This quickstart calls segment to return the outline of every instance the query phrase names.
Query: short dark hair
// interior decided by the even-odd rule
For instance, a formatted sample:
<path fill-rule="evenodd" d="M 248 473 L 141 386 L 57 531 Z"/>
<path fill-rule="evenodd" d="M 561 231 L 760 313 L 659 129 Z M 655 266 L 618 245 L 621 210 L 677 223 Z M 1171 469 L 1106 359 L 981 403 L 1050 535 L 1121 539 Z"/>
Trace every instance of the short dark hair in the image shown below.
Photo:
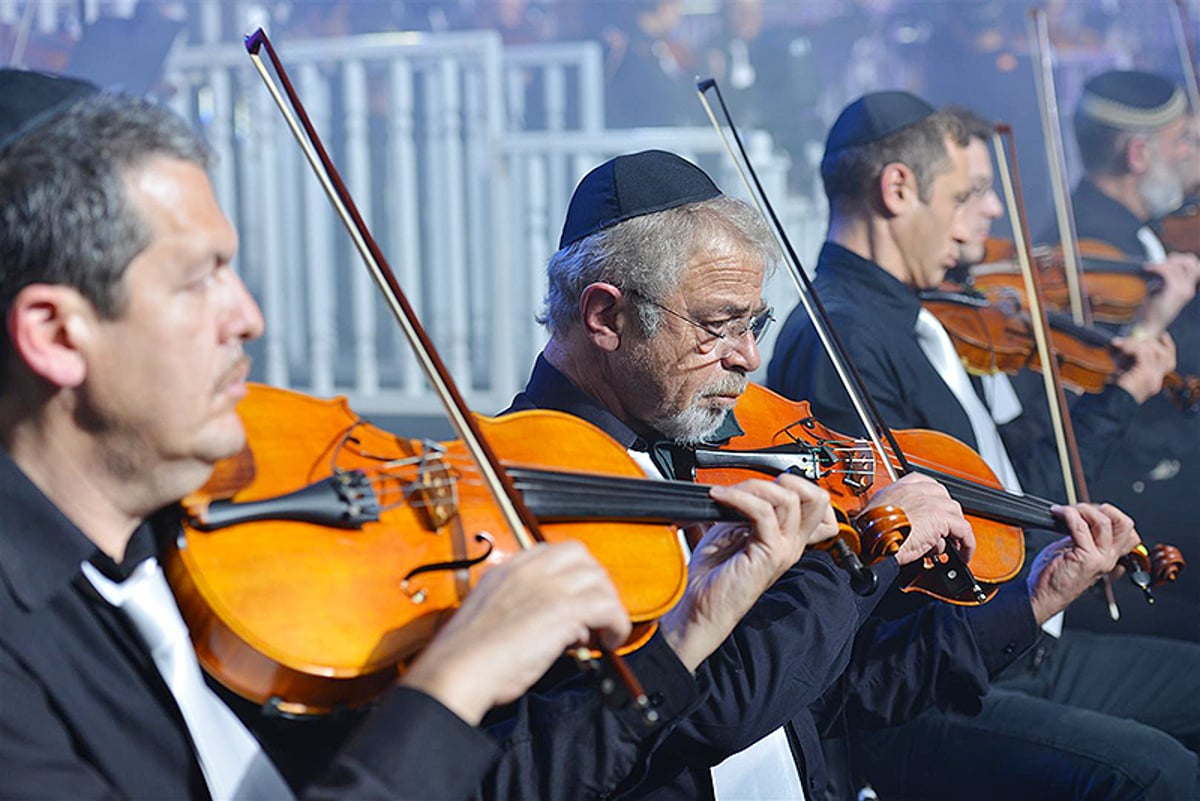
<path fill-rule="evenodd" d="M 838 150 L 826 156 L 821 163 L 821 173 L 826 195 L 832 208 L 858 208 L 870 197 L 886 164 L 903 162 L 915 172 L 919 196 L 923 202 L 928 200 L 928 193 L 934 179 L 948 168 L 948 157 L 944 142 L 947 137 L 957 145 L 965 147 L 969 140 L 966 128 L 955 115 L 944 110 L 940 110 L 919 121 L 876 141 Z"/>
<path fill-rule="evenodd" d="M 205 142 L 177 115 L 145 100 L 128 95 L 101 94 L 76 102 L 0 150 L 0 309 L 6 317 L 16 296 L 24 287 L 36 283 L 66 285 L 76 289 L 107 319 L 119 314 L 124 301 L 120 283 L 128 263 L 150 243 L 146 223 L 128 203 L 125 181 L 129 173 L 158 155 L 191 162 L 207 170 L 212 156 Z M 0 365 L 10 346 L 5 326 L 0 326 Z"/>
<path fill-rule="evenodd" d="M 986 143 L 990 142 L 994 129 L 993 123 L 968 107 L 952 104 L 944 107 L 944 111 L 956 118 L 964 127 L 968 139 L 979 139 Z"/>

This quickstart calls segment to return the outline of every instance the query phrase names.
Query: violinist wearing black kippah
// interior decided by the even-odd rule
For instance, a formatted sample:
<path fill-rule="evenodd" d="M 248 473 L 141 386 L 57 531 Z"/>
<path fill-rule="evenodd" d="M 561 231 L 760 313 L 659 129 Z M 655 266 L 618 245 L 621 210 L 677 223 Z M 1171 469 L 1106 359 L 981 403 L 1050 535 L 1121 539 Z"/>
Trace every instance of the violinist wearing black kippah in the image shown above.
<path fill-rule="evenodd" d="M 397 799 L 579 799 L 605 796 L 706 692 L 691 672 L 717 647 L 766 586 L 795 561 L 823 516 L 812 517 L 804 531 L 792 505 L 782 511 L 729 487 L 718 499 L 767 531 L 770 540 L 740 537 L 741 527 L 690 560 L 704 579 L 685 583 L 678 606 L 629 661 L 654 696 L 650 714 L 626 704 L 610 704 L 574 670 L 562 691 L 526 692 L 565 652 L 593 634 L 610 649 L 626 641 L 632 625 L 610 573 L 580 541 L 540 543 L 491 563 L 446 625 L 436 628 L 437 612 L 421 615 L 430 640 L 402 674 L 383 655 L 397 631 L 381 616 L 380 646 L 355 663 L 384 677 L 374 702 L 316 721 L 295 721 L 277 697 L 252 704 L 205 680 L 192 641 L 223 639 L 183 616 L 199 600 L 167 582 L 169 545 L 179 537 L 178 500 L 203 485 L 220 460 L 237 455 L 248 440 L 237 406 L 249 394 L 247 345 L 265 330 L 259 307 L 233 267 L 237 233 L 220 209 L 205 170 L 210 156 L 202 140 L 174 113 L 132 96 L 100 94 L 87 84 L 24 71 L 0 70 L 0 338 L 0 799 Z M 286 628 L 292 621 L 265 584 L 236 586 Z M 321 569 L 322 578 L 367 595 L 348 563 Z M 504 732 L 486 731 L 485 713 L 503 703 L 510 712 Z M 402 601 L 403 568 L 384 580 Z M 359 538 L 338 531 L 328 537 L 350 550 Z M 472 525 L 457 515 L 447 526 L 468 533 Z M 286 575 L 294 584 L 321 584 L 310 575 Z M 341 681 L 340 669 L 317 667 L 322 676 Z M 292 680 L 275 685 L 288 702 Z"/>
<path fill-rule="evenodd" d="M 976 715 L 937 707 L 900 726 L 851 732 L 855 763 L 883 798 L 1032 800 L 1154 798 L 1200 798 L 1196 754 L 1180 743 L 1200 737 L 1195 707 L 1181 712 L 1179 698 L 1200 696 L 1200 647 L 1183 642 L 1076 636 L 1048 638 L 1006 670 L 996 673 Z M 981 401 L 940 323 L 921 306 L 917 290 L 936 288 L 971 237 L 965 211 L 974 194 L 968 159 L 969 133 L 958 117 L 901 91 L 864 96 L 844 110 L 829 134 L 821 171 L 831 210 L 829 234 L 818 261 L 815 287 L 867 388 L 889 426 L 935 428 L 974 445 L 1008 489 L 1019 493 L 1020 485 L 996 426 L 995 412 Z M 843 431 L 862 428 L 848 410 L 845 394 L 804 313 L 798 310 L 785 323 L 768 370 L 769 385 L 792 397 L 810 400 L 816 414 Z M 1079 504 L 1078 509 L 1108 517 L 1114 531 L 1130 519 L 1114 507 Z M 897 615 L 905 604 L 899 598 L 883 602 L 879 614 Z M 1091 529 L 1097 546 L 1108 539 L 1103 521 Z M 1048 557 L 1027 558 L 1036 570 Z"/>
<path fill-rule="evenodd" d="M 668 734 L 618 798 L 655 800 L 707 798 L 765 801 L 825 798 L 828 778 L 818 732 L 839 724 L 880 726 L 907 720 L 933 704 L 969 711 L 977 710 L 990 675 L 1017 660 L 1038 638 L 1038 625 L 1073 601 L 1137 539 L 1131 521 L 1087 508 L 1061 510 L 1072 532 L 1032 569 L 1028 580 L 1007 582 L 990 602 L 973 610 L 932 602 L 892 620 L 869 615 L 903 564 L 917 563 L 930 547 L 972 550 L 974 537 L 961 509 L 943 485 L 925 475 L 909 474 L 870 495 L 867 506 L 899 505 L 914 526 L 899 551 L 876 564 L 878 586 L 860 595 L 826 551 L 810 549 L 770 587 L 728 638 L 695 674 L 712 692 Z M 612 158 L 585 175 L 571 198 L 558 250 L 549 260 L 545 322 L 552 335 L 510 411 L 538 408 L 568 412 L 598 425 L 626 447 L 649 474 L 678 479 L 693 476 L 698 452 L 737 436 L 750 373 L 762 363 L 757 341 L 772 316 L 762 297 L 764 278 L 779 249 L 761 216 L 742 201 L 724 195 L 698 167 L 671 153 L 646 151 Z M 769 487 L 798 493 L 806 517 L 825 490 L 792 482 L 786 473 Z M 766 426 L 748 412 L 744 424 Z M 921 771 L 938 760 L 912 764 Z"/>

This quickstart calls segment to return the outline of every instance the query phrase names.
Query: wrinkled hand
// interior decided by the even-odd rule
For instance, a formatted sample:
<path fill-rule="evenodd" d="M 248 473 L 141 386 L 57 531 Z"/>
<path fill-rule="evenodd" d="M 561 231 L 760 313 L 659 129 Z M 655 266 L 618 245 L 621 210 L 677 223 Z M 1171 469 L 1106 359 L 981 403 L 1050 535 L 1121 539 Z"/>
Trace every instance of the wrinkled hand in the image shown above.
<path fill-rule="evenodd" d="M 526 691 L 571 646 L 587 642 L 593 634 L 610 649 L 623 644 L 631 630 L 631 622 L 606 571 L 579 541 L 548 545 L 542 544 L 514 555 L 485 574 L 462 605 L 406 673 L 401 683 L 431 694 L 467 722 L 475 726 L 492 706 L 513 701 Z"/>
<path fill-rule="evenodd" d="M 742 513 L 747 523 L 720 523 L 711 527 L 694 549 L 689 566 L 688 588 L 682 600 L 659 622 L 662 633 L 684 665 L 693 670 L 722 643 L 759 596 L 799 559 L 807 545 L 835 536 L 838 529 L 828 494 L 810 481 L 784 473 L 773 482 L 753 479 L 731 487 L 712 486 L 710 493 L 715 500 Z"/>
<path fill-rule="evenodd" d="M 866 509 L 889 504 L 899 507 L 909 519 L 912 529 L 895 556 L 902 566 L 918 560 L 931 551 L 944 552 L 946 539 L 950 539 L 964 560 L 968 562 L 975 549 L 975 538 L 971 526 L 963 516 L 961 506 L 952 499 L 944 486 L 930 477 L 913 473 L 905 476 L 875 494 Z"/>
<path fill-rule="evenodd" d="M 1048 545 L 1035 558 L 1027 583 L 1035 616 L 1039 625 L 1064 609 L 1099 579 L 1114 569 L 1119 558 L 1131 551 L 1140 541 L 1132 519 L 1112 505 L 1077 504 L 1073 506 L 1053 506 L 1052 511 L 1069 525 L 1070 535 Z"/>
<path fill-rule="evenodd" d="M 1113 345 L 1132 360 L 1131 366 L 1122 373 L 1116 380 L 1117 385 L 1124 389 L 1140 404 L 1161 392 L 1165 376 L 1176 368 L 1176 350 L 1174 341 L 1168 333 L 1162 333 L 1155 339 L 1113 338 Z"/>
<path fill-rule="evenodd" d="M 1147 336 L 1153 338 L 1165 331 L 1184 307 L 1193 299 L 1200 284 L 1200 258 L 1191 253 L 1170 253 L 1164 262 L 1146 264 L 1145 269 L 1162 277 L 1163 281 L 1162 287 L 1147 299 L 1142 311 L 1142 318 L 1137 327 Z"/>

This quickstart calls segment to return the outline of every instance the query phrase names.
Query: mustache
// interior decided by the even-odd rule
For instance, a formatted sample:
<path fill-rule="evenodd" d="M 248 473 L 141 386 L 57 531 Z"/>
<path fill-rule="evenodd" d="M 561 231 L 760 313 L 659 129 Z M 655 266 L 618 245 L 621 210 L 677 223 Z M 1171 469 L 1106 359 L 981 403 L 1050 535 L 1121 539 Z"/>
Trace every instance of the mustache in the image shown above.
<path fill-rule="evenodd" d="M 748 377 L 743 373 L 730 373 L 703 389 L 701 397 L 712 397 L 717 396 L 740 395 L 744 393 L 748 384 Z"/>

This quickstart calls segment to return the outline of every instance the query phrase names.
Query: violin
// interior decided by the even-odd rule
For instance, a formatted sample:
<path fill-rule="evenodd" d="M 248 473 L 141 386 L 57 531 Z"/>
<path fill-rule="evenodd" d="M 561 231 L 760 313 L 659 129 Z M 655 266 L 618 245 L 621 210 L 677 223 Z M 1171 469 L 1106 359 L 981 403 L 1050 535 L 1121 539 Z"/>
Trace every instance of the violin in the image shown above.
<path fill-rule="evenodd" d="M 697 96 L 742 178 L 752 200 L 772 226 L 784 257 L 782 262 L 795 285 L 802 304 L 869 440 L 854 440 L 827 429 L 812 417 L 807 404 L 797 405 L 760 387 L 751 386 L 734 407 L 740 417 L 748 421 L 747 433 L 729 442 L 727 449 L 695 451 L 700 477 L 715 478 L 700 468 L 721 468 L 725 471 L 798 472 L 819 481 L 840 502 L 852 503 L 852 512 L 863 508 L 873 487 L 882 486 L 915 469 L 903 450 L 899 436 L 886 425 L 846 352 L 760 181 L 715 80 L 711 78 L 697 81 Z M 1020 569 L 1024 554 L 1023 534 L 1016 528 L 1010 535 L 1000 566 L 990 565 L 987 580 L 981 583 L 954 546 L 906 566 L 899 584 L 908 591 L 918 591 L 961 605 L 986 603 L 998 589 L 991 583 L 1010 579 Z M 715 96 L 728 129 L 728 137 L 707 97 L 709 91 Z M 999 484 L 978 455 L 959 443 L 995 483 Z M 767 398 L 761 404 L 772 411 L 756 419 L 757 398 Z M 937 473 L 944 483 L 961 480 L 950 472 Z M 932 440 L 954 440 L 932 432 L 924 432 Z M 976 553 L 974 558 L 983 564 L 987 557 Z"/>
<path fill-rule="evenodd" d="M 526 505 L 482 431 L 421 324 L 341 178 L 268 37 L 261 28 L 245 38 L 246 51 L 315 174 L 392 313 L 463 444 L 497 513 L 497 520 L 519 548 L 528 549 L 545 539 L 537 519 Z M 621 657 L 604 646 L 592 650 L 584 646 L 571 650 L 581 667 L 595 673 L 608 671 L 596 687 L 612 700 L 615 688 L 622 685 L 630 702 L 648 723 L 658 719 L 648 695 Z M 269 656 L 272 651 L 279 652 L 268 641 L 254 642 L 248 660 L 265 663 L 264 672 L 274 673 L 273 666 L 280 664 Z M 471 560 L 454 559 L 435 567 L 424 563 L 400 579 L 405 583 L 425 572 L 470 566 Z M 339 497 L 350 497 L 352 509 L 359 509 L 357 494 L 363 492 L 362 481 L 351 491 L 343 485 L 341 471 L 330 486 Z M 374 687 L 391 680 L 394 671 L 385 668 L 372 676 Z M 496 538 L 480 530 L 474 537 L 490 544 Z M 315 671 L 325 677 L 337 673 L 320 664 Z M 427 615 L 419 618 L 431 632 L 436 622 Z M 294 575 L 276 574 L 276 582 L 294 581 Z M 414 603 L 423 602 L 427 594 L 418 591 L 412 596 Z M 182 580 L 176 591 L 185 592 L 188 586 Z M 203 636 L 204 629 L 193 629 L 193 637 Z M 330 701 L 335 706 L 346 703 L 336 697 Z M 299 708 L 308 709 L 308 703 L 298 703 Z M 290 610 L 302 616 L 307 610 Z"/>
<path fill-rule="evenodd" d="M 1078 243 L 1083 274 L 1083 290 L 1095 321 L 1117 324 L 1133 322 L 1150 295 L 1159 290 L 1163 284 L 1161 276 L 1146 270 L 1142 262 L 1128 259 L 1116 247 L 1093 240 L 1083 240 Z M 1010 240 L 990 238 L 986 241 L 984 261 L 968 269 L 968 285 L 989 298 L 997 293 L 1013 291 L 1023 293 L 1024 285 L 1020 270 L 1015 261 L 1015 248 Z M 1040 246 L 1032 248 L 1033 265 L 1039 272 L 1039 277 L 1048 307 L 1058 310 L 1069 308 L 1068 289 L 1062 246 Z"/>
<path fill-rule="evenodd" d="M 698 481 L 727 484 L 757 473 L 797 472 L 818 482 L 851 517 L 862 510 L 877 490 L 892 483 L 884 463 L 900 465 L 893 453 L 879 454 L 868 441 L 837 433 L 816 420 L 807 401 L 793 401 L 752 383 L 733 409 L 745 433 L 718 449 L 699 448 L 696 452 Z M 1048 509 L 1019 496 L 1009 496 L 978 453 L 952 437 L 935 431 L 911 430 L 893 432 L 913 467 L 941 481 L 964 508 L 975 532 L 977 547 L 967 566 L 984 588 L 985 598 L 977 598 L 961 576 L 933 570 L 939 557 L 952 558 L 949 553 L 928 557 L 905 567 L 897 583 L 905 592 L 920 592 L 959 605 L 976 605 L 994 597 L 998 585 L 1014 577 L 1022 567 L 1025 551 L 1021 524 L 1050 528 L 1059 525 Z"/>
<path fill-rule="evenodd" d="M 1023 309 L 1023 294 L 1019 289 L 993 290 L 990 299 L 972 291 L 927 291 L 921 293 L 922 305 L 936 316 L 948 333 L 968 371 L 980 375 L 1003 373 L 1014 374 L 1024 368 L 1041 371 L 1029 316 Z M 1058 366 L 1064 386 L 1078 393 L 1099 393 L 1128 367 L 1128 358 L 1111 344 L 1114 336 L 1100 329 L 1077 325 L 1064 312 L 1047 312 L 1051 338 L 1058 360 Z M 1200 413 L 1200 377 L 1170 372 L 1164 379 L 1163 392 L 1188 416 Z"/>
<path fill-rule="evenodd" d="M 459 605 L 483 572 L 520 548 L 460 441 L 441 443 L 403 439 L 359 419 L 342 398 L 327 401 L 263 385 L 252 385 L 239 407 L 249 446 L 238 456 L 221 462 L 206 486 L 184 499 L 181 533 L 163 562 L 204 669 L 237 694 L 288 715 L 314 715 L 368 703 L 386 690 Z M 477 418 L 548 542 L 579 539 L 608 571 L 635 627 L 619 654 L 634 650 L 651 638 L 656 620 L 679 600 L 687 582 L 687 565 L 674 523 L 741 519 L 737 513 L 712 501 L 705 485 L 647 479 L 623 447 L 597 428 L 574 416 L 548 411 L 525 411 L 499 418 Z M 909 524 L 898 509 L 874 509 L 860 532 L 838 508 L 839 535 L 827 547 L 836 552 L 865 547 L 874 562 L 897 550 Z"/>
<path fill-rule="evenodd" d="M 635 627 L 623 650 L 634 649 L 650 639 L 656 620 L 680 599 L 688 579 L 681 543 L 670 522 L 729 519 L 730 512 L 712 502 L 704 486 L 647 480 L 621 446 L 580 419 L 551 412 L 525 412 L 494 421 L 471 414 L 374 240 L 319 139 L 266 35 L 260 30 L 246 38 L 246 48 L 395 315 L 460 437 L 453 443 L 414 443 L 362 423 L 341 400 L 325 404 L 278 390 L 257 388 L 240 404 L 249 450 L 219 468 L 202 491 L 188 498 L 175 551 L 163 559 L 202 664 L 217 680 L 244 697 L 289 715 L 318 714 L 367 703 L 387 688 L 465 596 L 481 571 L 514 550 L 566 537 L 580 539 L 607 569 Z M 648 721 L 655 717 L 647 695 L 617 654 L 599 652 Z M 902 513 L 885 510 L 889 522 L 873 526 L 871 536 L 908 531 Z M 852 565 L 845 538 L 856 533 L 842 513 L 842 535 L 834 543 L 835 558 Z M 571 459 L 603 474 L 564 473 L 562 460 Z M 547 457 L 530 449 L 555 442 L 557 455 Z M 577 657 L 591 669 L 596 665 L 584 648 Z M 263 55 L 270 61 L 284 92 L 269 73 Z"/>
<path fill-rule="evenodd" d="M 1154 225 L 1160 240 L 1168 252 L 1190 253 L 1200 257 L 1200 181 L 1193 168 L 1191 185 L 1185 187 L 1185 200 L 1180 208 L 1156 221 Z M 1189 98 L 1194 127 L 1193 134 L 1200 134 L 1200 87 L 1195 70 L 1196 58 L 1194 38 L 1185 34 L 1193 28 L 1182 0 L 1170 5 L 1172 26 L 1176 34 L 1175 38 L 1185 87 Z"/>
<path fill-rule="evenodd" d="M 899 467 L 899 456 L 888 446 L 881 455 L 868 441 L 839 434 L 820 423 L 812 414 L 808 401 L 793 401 L 752 383 L 733 409 L 745 432 L 718 449 L 697 449 L 697 479 L 720 484 L 744 479 L 747 474 L 793 471 L 817 481 L 851 517 L 868 503 L 873 494 L 891 482 L 886 466 Z M 959 440 L 938 431 L 911 429 L 892 431 L 911 469 L 940 481 L 962 508 L 976 535 L 976 550 L 967 564 L 989 599 L 999 590 L 997 585 L 1013 578 L 1021 570 L 1025 558 L 1024 528 L 1038 528 L 1070 533 L 1063 522 L 1051 512 L 1052 501 L 1006 491 L 982 457 Z M 969 588 L 936 568 L 935 559 L 954 558 L 945 554 L 929 556 L 904 568 L 896 584 L 905 592 L 919 592 L 959 605 L 978 605 Z M 1148 574 L 1151 587 L 1174 581 L 1186 563 L 1174 546 L 1156 545 L 1152 551 L 1140 546 L 1129 556 Z"/>
<path fill-rule="evenodd" d="M 1200 199 L 1192 199 L 1176 211 L 1156 221 L 1155 227 L 1159 237 L 1168 252 L 1192 253 L 1200 256 Z"/>

